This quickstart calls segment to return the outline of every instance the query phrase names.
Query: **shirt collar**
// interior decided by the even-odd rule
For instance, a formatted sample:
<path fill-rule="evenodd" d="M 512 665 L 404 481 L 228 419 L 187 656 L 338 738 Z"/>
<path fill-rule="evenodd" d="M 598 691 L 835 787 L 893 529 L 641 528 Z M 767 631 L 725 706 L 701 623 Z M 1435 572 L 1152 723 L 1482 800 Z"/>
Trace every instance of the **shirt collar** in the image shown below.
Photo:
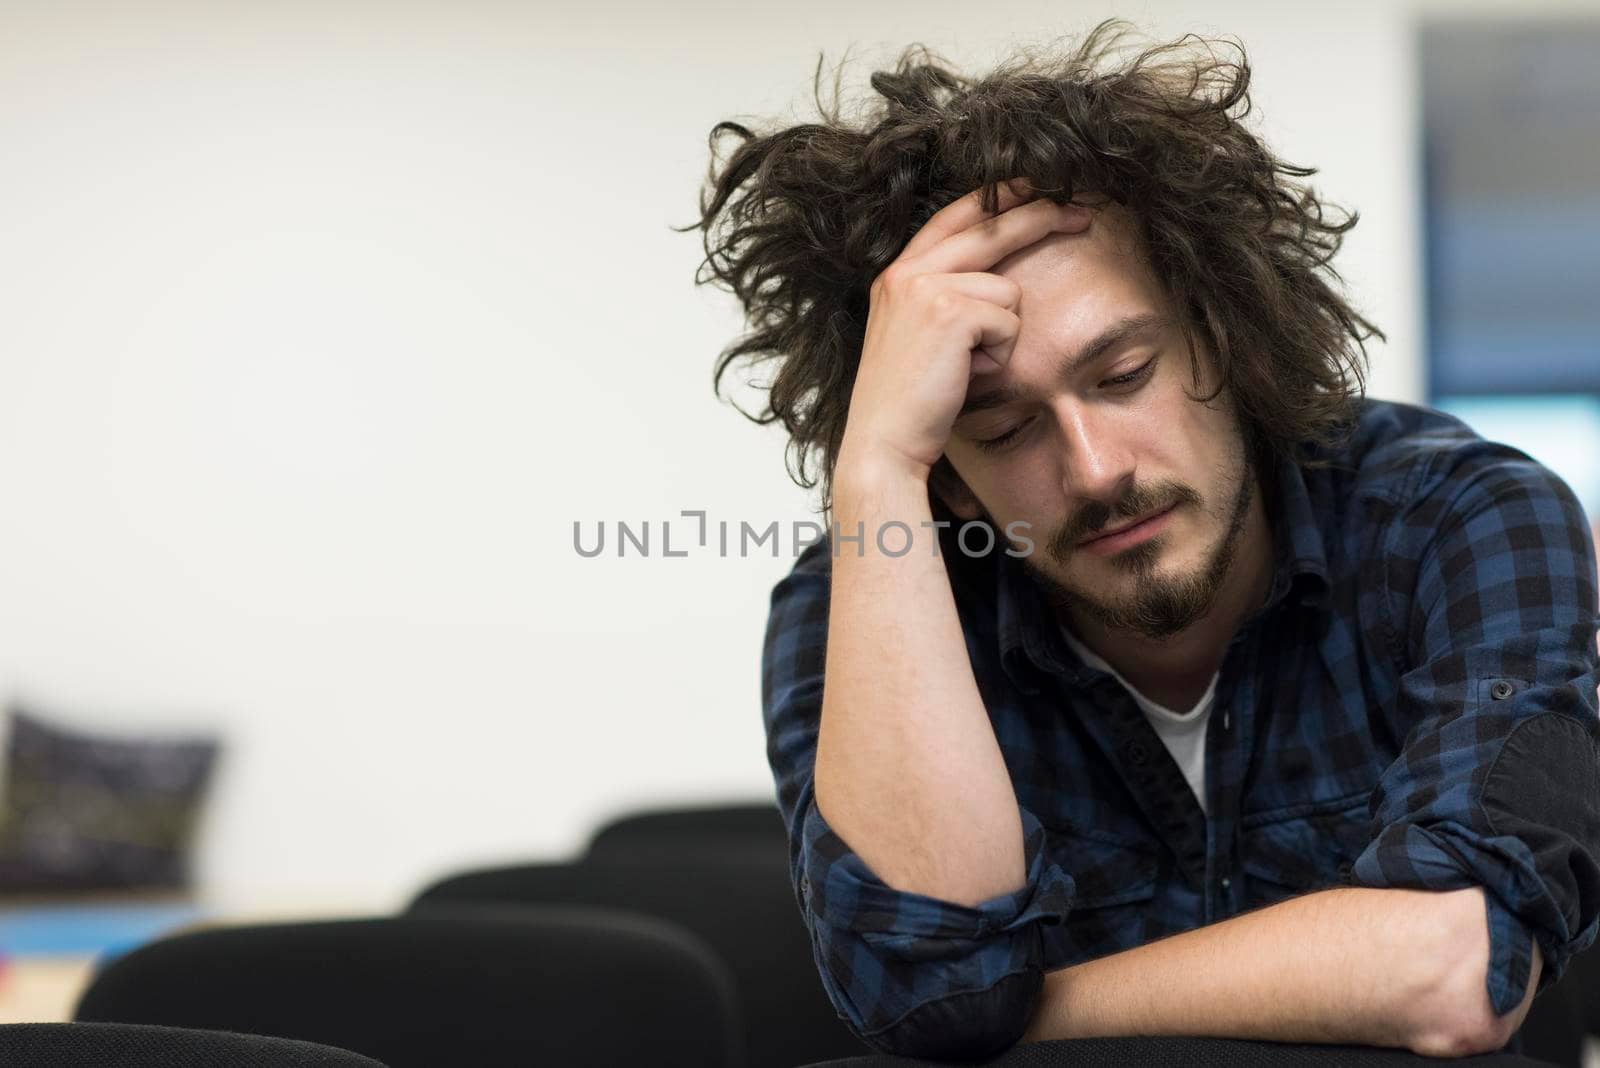
<path fill-rule="evenodd" d="M 1263 483 L 1268 491 L 1263 504 L 1270 516 L 1273 534 L 1273 576 L 1265 603 L 1250 619 L 1273 609 L 1292 592 L 1304 603 L 1327 605 L 1329 588 L 1324 540 L 1303 469 L 1293 461 L 1268 459 Z M 1059 625 L 1044 596 L 1019 559 L 1004 552 L 995 552 L 996 621 L 1001 663 L 1011 680 L 1028 694 L 1040 690 L 1029 669 L 1068 676 L 1081 683 L 1087 668 L 1061 639 Z"/>

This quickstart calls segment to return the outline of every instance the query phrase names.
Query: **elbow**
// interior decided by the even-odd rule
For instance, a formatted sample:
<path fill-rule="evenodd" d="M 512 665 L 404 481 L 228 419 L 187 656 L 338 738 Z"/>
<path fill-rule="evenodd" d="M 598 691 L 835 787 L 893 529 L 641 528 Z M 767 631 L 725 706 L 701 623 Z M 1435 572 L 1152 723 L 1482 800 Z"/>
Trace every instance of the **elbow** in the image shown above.
<path fill-rule="evenodd" d="M 1434 1057 L 1464 1057 L 1494 1052 L 1504 1047 L 1516 1028 L 1506 1024 L 1486 1007 L 1459 1006 L 1447 1009 L 1428 1025 L 1422 1028 L 1408 1045 L 1411 1051 L 1420 1055 Z"/>
<path fill-rule="evenodd" d="M 1487 1004 L 1460 1003 L 1442 1007 L 1432 1021 L 1420 1029 L 1409 1046 L 1412 1052 L 1431 1057 L 1464 1057 L 1494 1052 L 1503 1048 L 1520 1025 L 1523 1012 L 1519 1009 L 1500 1017 L 1495 1015 Z"/>
<path fill-rule="evenodd" d="M 1421 983 L 1402 1013 L 1410 1022 L 1407 1046 L 1417 1054 L 1436 1057 L 1460 1057 L 1489 1053 L 1503 1048 L 1524 1021 L 1537 983 L 1537 970 L 1530 978 L 1529 991 L 1517 1007 L 1502 1015 L 1495 1012 L 1488 994 L 1489 943 L 1481 887 L 1441 894 L 1441 906 L 1426 943 L 1428 951 L 1417 955 L 1425 970 Z"/>

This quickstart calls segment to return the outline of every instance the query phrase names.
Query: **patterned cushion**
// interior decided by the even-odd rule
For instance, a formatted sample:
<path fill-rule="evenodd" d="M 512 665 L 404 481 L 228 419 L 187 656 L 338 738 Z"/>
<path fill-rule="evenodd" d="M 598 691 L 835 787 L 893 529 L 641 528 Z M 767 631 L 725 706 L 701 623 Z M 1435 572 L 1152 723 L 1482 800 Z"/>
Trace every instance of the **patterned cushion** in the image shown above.
<path fill-rule="evenodd" d="M 219 745 L 215 738 L 159 739 L 84 733 L 59 727 L 13 706 L 0 805 L 0 892 L 35 894 L 68 890 L 149 889 L 176 890 L 187 889 L 189 848 Z"/>

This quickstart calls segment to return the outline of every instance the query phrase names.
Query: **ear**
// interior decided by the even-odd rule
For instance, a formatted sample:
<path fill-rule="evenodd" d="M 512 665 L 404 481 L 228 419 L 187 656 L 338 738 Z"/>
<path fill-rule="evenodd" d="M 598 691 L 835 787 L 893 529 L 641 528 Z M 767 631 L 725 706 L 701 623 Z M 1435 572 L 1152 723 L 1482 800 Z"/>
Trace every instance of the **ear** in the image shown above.
<path fill-rule="evenodd" d="M 941 456 L 929 472 L 929 487 L 953 514 L 965 521 L 981 518 L 984 512 L 981 504 L 950 463 L 947 457 Z"/>

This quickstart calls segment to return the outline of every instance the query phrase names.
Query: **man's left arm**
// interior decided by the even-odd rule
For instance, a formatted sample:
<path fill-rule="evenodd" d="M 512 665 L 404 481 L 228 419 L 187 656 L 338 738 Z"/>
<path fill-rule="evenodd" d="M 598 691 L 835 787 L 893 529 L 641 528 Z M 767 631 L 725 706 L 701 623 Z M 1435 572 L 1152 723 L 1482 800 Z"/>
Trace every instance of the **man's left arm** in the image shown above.
<path fill-rule="evenodd" d="M 1492 1010 L 1483 983 L 1489 953 L 1484 894 L 1479 887 L 1448 892 L 1358 888 L 1339 888 L 1310 894 L 1091 961 L 1047 973 L 1036 1012 L 1021 1041 L 1139 1035 L 1177 1035 L 1395 1047 L 1434 1057 L 1473 1054 L 1501 1048 L 1521 1023 L 1533 998 L 1531 982 L 1518 1006 L 1502 1016 Z"/>
<path fill-rule="evenodd" d="M 1569 488 L 1546 469 L 1505 446 L 1484 443 L 1398 516 L 1382 549 L 1386 613 L 1401 672 L 1397 716 L 1406 731 L 1401 756 L 1384 772 L 1373 798 L 1375 836 L 1351 868 L 1353 887 L 1316 893 L 1048 975 L 1040 1004 L 1024 1040 L 1091 1035 L 1188 1034 L 1401 1046 L 1432 1055 L 1497 1049 L 1522 1022 L 1535 991 L 1559 979 L 1572 955 L 1592 944 L 1600 925 L 1600 737 L 1597 564 L 1585 517 Z"/>
<path fill-rule="evenodd" d="M 1532 978 L 1535 944 L 1543 960 L 1538 988 L 1559 980 L 1573 954 L 1591 945 L 1600 927 L 1600 719 L 1596 706 L 1600 661 L 1595 638 L 1600 619 L 1595 553 L 1585 515 L 1569 487 L 1548 469 L 1504 445 L 1483 441 L 1453 457 L 1453 465 L 1395 517 L 1377 565 L 1384 569 L 1383 614 L 1400 671 L 1395 723 L 1406 732 L 1400 757 L 1383 773 L 1372 801 L 1374 837 L 1352 867 L 1351 882 L 1363 886 L 1443 891 L 1478 885 L 1485 893 L 1488 940 L 1484 988 L 1495 1014 L 1506 1015 L 1521 1003 Z"/>

